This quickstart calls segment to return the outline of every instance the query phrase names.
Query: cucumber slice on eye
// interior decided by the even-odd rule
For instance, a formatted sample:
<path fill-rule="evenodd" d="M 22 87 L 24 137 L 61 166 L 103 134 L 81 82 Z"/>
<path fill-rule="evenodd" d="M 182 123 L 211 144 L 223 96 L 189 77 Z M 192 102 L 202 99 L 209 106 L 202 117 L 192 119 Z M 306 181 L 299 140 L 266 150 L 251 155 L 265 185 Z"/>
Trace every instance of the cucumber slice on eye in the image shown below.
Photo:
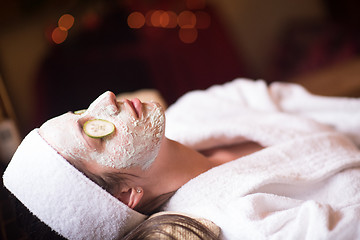
<path fill-rule="evenodd" d="M 86 121 L 84 125 L 83 124 L 83 129 L 85 133 L 86 134 L 90 137 L 95 138 L 102 138 L 109 135 L 115 131 L 115 127 L 114 124 L 108 121 L 101 119 L 91 119 L 93 120 Z"/>
<path fill-rule="evenodd" d="M 79 115 L 84 114 L 82 113 L 86 112 L 87 109 L 84 109 L 80 110 L 74 111 L 74 114 Z"/>

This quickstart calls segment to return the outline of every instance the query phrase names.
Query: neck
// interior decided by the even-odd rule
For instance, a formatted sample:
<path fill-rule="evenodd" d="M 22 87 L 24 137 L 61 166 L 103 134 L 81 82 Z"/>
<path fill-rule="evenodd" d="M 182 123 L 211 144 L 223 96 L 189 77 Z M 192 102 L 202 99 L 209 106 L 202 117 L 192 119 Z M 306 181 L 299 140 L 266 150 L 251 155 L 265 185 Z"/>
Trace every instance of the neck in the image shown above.
<path fill-rule="evenodd" d="M 165 138 L 164 139 L 159 154 L 153 165 L 149 170 L 148 185 L 151 195 L 156 196 L 166 193 L 175 191 L 191 179 L 208 170 L 218 165 L 205 156 L 194 150 L 175 141 Z"/>
<path fill-rule="evenodd" d="M 216 166 L 210 159 L 206 157 L 202 154 L 195 150 L 175 141 L 169 140 L 170 150 L 169 154 L 171 155 L 167 158 L 170 162 L 169 161 L 168 165 L 171 170 L 170 176 L 177 176 L 177 183 L 182 185 L 202 173 L 207 171 L 212 168 Z"/>

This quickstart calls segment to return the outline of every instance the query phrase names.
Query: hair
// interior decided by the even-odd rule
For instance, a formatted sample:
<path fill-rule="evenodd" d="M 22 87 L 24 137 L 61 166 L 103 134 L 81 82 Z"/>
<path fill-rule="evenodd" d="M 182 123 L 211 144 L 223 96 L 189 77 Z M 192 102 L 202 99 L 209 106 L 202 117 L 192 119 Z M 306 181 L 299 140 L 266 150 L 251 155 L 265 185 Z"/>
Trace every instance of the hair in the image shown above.
<path fill-rule="evenodd" d="M 93 173 L 89 171 L 81 161 L 69 161 L 72 165 L 80 171 L 87 177 L 115 197 L 123 185 L 128 186 L 129 180 L 130 182 L 129 176 L 136 177 L 138 176 L 119 172 L 105 172 L 98 175 Z M 147 202 L 145 202 L 141 208 L 137 208 L 136 210 L 146 215 L 150 215 L 156 212 L 158 212 L 162 205 L 167 202 L 167 201 L 175 192 L 176 191 L 172 192 L 166 193 L 160 195 L 153 199 Z"/>
<path fill-rule="evenodd" d="M 170 213 L 172 214 L 164 214 L 157 216 L 152 217 L 148 219 L 139 225 L 125 236 L 122 240 L 152 240 L 165 239 L 169 240 L 184 239 L 215 240 L 219 240 L 219 236 L 217 235 L 207 227 L 203 224 L 196 220 L 190 217 L 184 215 L 176 214 Z"/>
<path fill-rule="evenodd" d="M 81 172 L 87 177 L 109 193 L 114 196 L 119 190 L 123 185 L 127 185 L 128 181 L 129 181 L 128 176 L 131 176 L 128 174 L 126 174 L 118 172 L 105 172 L 98 175 L 93 173 L 86 168 L 85 164 L 81 161 L 74 161 L 66 160 L 71 164 L 72 164 L 75 168 Z M 130 175 L 133 176 L 135 175 Z"/>

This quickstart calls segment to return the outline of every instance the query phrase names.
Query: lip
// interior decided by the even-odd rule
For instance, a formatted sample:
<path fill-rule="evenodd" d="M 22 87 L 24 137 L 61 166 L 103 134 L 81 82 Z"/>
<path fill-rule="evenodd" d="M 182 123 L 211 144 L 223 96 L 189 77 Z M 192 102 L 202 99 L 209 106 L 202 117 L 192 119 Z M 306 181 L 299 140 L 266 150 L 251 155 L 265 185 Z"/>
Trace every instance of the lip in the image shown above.
<path fill-rule="evenodd" d="M 141 117 L 142 115 L 142 102 L 137 98 L 135 98 L 131 100 L 131 101 L 127 99 L 124 99 L 123 102 L 126 107 L 132 116 L 137 119 Z"/>
<path fill-rule="evenodd" d="M 135 98 L 130 101 L 132 104 L 134 108 L 138 118 L 140 118 L 142 115 L 142 102 L 137 98 Z"/>

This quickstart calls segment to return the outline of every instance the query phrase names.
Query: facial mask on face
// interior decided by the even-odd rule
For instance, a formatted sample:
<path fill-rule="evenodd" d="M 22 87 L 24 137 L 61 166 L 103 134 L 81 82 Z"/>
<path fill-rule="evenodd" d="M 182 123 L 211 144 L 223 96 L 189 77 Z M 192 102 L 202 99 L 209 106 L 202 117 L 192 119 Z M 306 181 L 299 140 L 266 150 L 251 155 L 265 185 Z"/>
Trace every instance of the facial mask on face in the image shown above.
<path fill-rule="evenodd" d="M 149 168 L 155 159 L 159 151 L 164 131 L 164 123 L 165 121 L 162 109 L 158 105 L 154 108 L 150 108 L 150 106 L 146 106 L 142 119 L 134 119 L 131 115 L 123 116 L 119 119 L 123 124 L 121 128 L 116 128 L 117 136 L 110 136 L 108 140 L 106 138 L 106 147 L 109 151 L 109 154 L 102 154 L 94 153 L 94 157 L 96 157 L 96 162 L 101 165 L 118 169 L 131 167 L 134 166 L 141 166 L 143 170 Z M 121 141 L 115 138 L 121 134 Z"/>
<path fill-rule="evenodd" d="M 149 168 L 158 154 L 164 133 L 165 123 L 164 112 L 160 105 L 153 103 L 142 103 L 142 115 L 136 119 L 122 102 L 116 102 L 114 94 L 104 93 L 90 105 L 88 109 L 80 115 L 72 114 L 65 114 L 49 121 L 42 126 L 45 139 L 66 158 L 70 158 L 77 161 L 95 162 L 100 165 L 117 169 L 140 166 L 143 170 Z M 86 121 L 92 119 L 102 119 L 110 122 L 115 125 L 115 131 L 103 138 L 99 139 L 89 138 L 83 131 L 81 127 Z"/>
<path fill-rule="evenodd" d="M 93 151 L 90 156 L 100 165 L 117 169 L 126 168 L 134 166 L 141 166 L 144 170 L 151 166 L 157 155 L 160 148 L 161 140 L 163 136 L 165 122 L 164 113 L 161 107 L 154 103 L 142 105 L 142 115 L 136 120 L 124 107 L 124 103 L 117 103 L 119 106 L 112 104 L 107 104 L 107 92 L 98 98 L 94 103 L 90 105 L 89 109 L 85 112 L 84 117 L 89 116 L 110 121 L 116 126 L 115 132 L 103 139 L 105 147 L 103 152 Z"/>

